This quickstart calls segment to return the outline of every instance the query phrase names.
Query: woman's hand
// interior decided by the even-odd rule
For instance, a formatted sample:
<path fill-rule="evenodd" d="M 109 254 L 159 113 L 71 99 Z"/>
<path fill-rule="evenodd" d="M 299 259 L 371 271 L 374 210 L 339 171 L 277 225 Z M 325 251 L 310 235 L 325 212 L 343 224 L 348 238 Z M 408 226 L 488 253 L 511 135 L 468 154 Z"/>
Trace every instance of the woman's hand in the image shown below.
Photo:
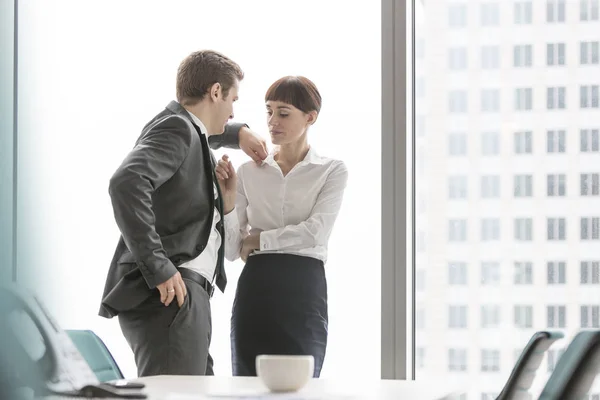
<path fill-rule="evenodd" d="M 260 233 L 255 233 L 250 235 L 249 235 L 243 240 L 242 247 L 240 254 L 240 258 L 246 263 L 247 259 L 252 252 L 260 248 Z"/>
<path fill-rule="evenodd" d="M 227 214 L 231 212 L 235 208 L 235 204 L 237 188 L 237 179 L 236 172 L 232 164 L 227 155 L 223 155 L 222 159 L 218 161 L 217 165 L 215 168 L 215 173 L 217 177 L 223 198 L 224 208 L 224 213 Z"/>

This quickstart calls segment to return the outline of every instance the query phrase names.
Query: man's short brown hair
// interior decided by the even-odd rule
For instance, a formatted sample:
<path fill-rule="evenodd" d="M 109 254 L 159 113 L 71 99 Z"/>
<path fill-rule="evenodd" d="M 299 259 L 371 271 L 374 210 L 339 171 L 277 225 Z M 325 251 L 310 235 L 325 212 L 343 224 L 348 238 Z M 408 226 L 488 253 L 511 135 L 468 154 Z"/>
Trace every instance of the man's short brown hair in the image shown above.
<path fill-rule="evenodd" d="M 203 50 L 192 53 L 182 61 L 178 69 L 176 84 L 176 94 L 178 102 L 183 105 L 192 106 L 196 104 L 202 100 L 213 84 L 218 83 L 222 86 L 223 95 L 226 97 L 234 83 L 243 79 L 244 74 L 239 65 L 227 57 L 215 51 L 209 50 Z"/>

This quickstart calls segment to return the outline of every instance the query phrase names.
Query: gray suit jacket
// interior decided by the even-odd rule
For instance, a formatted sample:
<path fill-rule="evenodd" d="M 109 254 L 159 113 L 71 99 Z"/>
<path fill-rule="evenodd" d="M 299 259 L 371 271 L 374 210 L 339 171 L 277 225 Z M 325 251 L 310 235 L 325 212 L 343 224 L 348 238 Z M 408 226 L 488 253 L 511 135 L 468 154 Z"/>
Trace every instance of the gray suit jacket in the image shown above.
<path fill-rule="evenodd" d="M 196 257 L 204 250 L 211 230 L 215 205 L 222 214 L 222 208 L 215 204 L 213 184 L 214 173 L 209 144 L 184 108 L 174 100 L 145 126 L 135 145 L 111 178 L 109 188 L 115 219 L 121 233 L 106 279 L 99 315 L 109 318 L 136 307 L 155 291 L 155 287 L 175 274 L 179 265 Z M 229 123 L 223 134 L 210 136 L 208 140 L 214 149 L 223 146 L 238 148 L 239 130 L 244 124 Z M 223 266 L 223 243 L 219 252 L 217 270 Z M 216 281 L 220 289 L 224 291 L 226 280 L 224 275 Z M 221 221 L 217 227 L 224 238 L 221 214 Z"/>

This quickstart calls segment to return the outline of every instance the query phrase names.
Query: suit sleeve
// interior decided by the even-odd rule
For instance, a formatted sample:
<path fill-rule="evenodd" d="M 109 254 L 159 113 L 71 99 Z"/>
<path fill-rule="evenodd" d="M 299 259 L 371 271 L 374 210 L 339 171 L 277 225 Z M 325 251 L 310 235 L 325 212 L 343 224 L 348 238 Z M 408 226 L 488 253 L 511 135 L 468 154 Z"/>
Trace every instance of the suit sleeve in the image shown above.
<path fill-rule="evenodd" d="M 170 117 L 161 122 L 141 138 L 110 179 L 109 191 L 115 219 L 125 242 L 132 254 L 149 288 L 153 288 L 173 276 L 178 271 L 167 256 L 155 227 L 155 216 L 152 203 L 153 193 L 176 173 L 188 154 L 192 138 L 189 124 L 177 117 Z"/>
<path fill-rule="evenodd" d="M 213 149 L 218 149 L 224 147 L 235 149 L 239 149 L 239 132 L 243 126 L 248 127 L 248 125 L 243 123 L 231 123 L 226 124 L 223 134 L 219 135 L 209 135 L 208 140 L 209 146 Z"/>

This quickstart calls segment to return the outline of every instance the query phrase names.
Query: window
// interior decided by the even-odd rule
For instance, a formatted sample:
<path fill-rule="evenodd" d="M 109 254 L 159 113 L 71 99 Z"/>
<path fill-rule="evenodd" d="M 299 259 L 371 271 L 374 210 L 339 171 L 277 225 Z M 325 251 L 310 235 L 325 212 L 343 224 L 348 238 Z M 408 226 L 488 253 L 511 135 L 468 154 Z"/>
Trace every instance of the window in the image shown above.
<path fill-rule="evenodd" d="M 462 262 L 452 262 L 448 264 L 448 281 L 450 285 L 467 285 L 467 267 L 466 263 Z"/>
<path fill-rule="evenodd" d="M 558 261 L 554 262 L 547 262 L 547 281 L 549 285 L 560 284 L 566 284 L 566 262 L 562 261 Z"/>
<path fill-rule="evenodd" d="M 546 47 L 547 47 L 546 56 L 547 54 L 547 65 L 550 66 L 565 65 L 566 59 L 565 53 L 566 53 L 565 47 L 565 43 L 548 43 Z"/>
<path fill-rule="evenodd" d="M 580 108 L 600 108 L 600 85 L 584 85 L 580 87 Z"/>
<path fill-rule="evenodd" d="M 450 219 L 449 222 L 449 242 L 462 242 L 466 241 L 467 233 L 467 229 L 466 220 L 462 219 Z"/>
<path fill-rule="evenodd" d="M 565 7 L 565 0 L 547 0 L 547 22 L 565 22 L 565 16 L 566 12 Z"/>
<path fill-rule="evenodd" d="M 533 324 L 533 307 L 528 305 L 514 305 L 514 323 L 516 328 L 527 329 L 532 328 Z"/>
<path fill-rule="evenodd" d="M 566 218 L 547 218 L 547 240 L 566 240 Z"/>
<path fill-rule="evenodd" d="M 514 225 L 515 229 L 515 240 L 520 241 L 531 241 L 533 234 L 533 223 L 531 218 L 517 218 Z"/>
<path fill-rule="evenodd" d="M 481 194 L 482 198 L 498 198 L 500 195 L 500 176 L 483 176 L 481 179 Z"/>
<path fill-rule="evenodd" d="M 481 233 L 481 237 L 482 241 L 495 241 L 500 239 L 500 220 L 496 218 L 487 218 L 482 220 L 481 229 L 482 229 Z"/>
<path fill-rule="evenodd" d="M 481 308 L 481 328 L 498 328 L 500 325 L 500 306 L 496 305 L 483 305 Z"/>
<path fill-rule="evenodd" d="M 600 129 L 580 129 L 580 152 L 600 152 Z"/>
<path fill-rule="evenodd" d="M 580 309 L 581 315 L 580 319 L 581 323 L 581 328 L 600 328 L 600 306 L 596 305 L 582 305 Z"/>
<path fill-rule="evenodd" d="M 514 20 L 515 24 L 519 25 L 532 24 L 532 1 L 517 1 L 514 5 Z"/>
<path fill-rule="evenodd" d="M 467 8 L 465 4 L 451 4 L 448 9 L 449 21 L 449 28 L 461 28 L 467 26 Z"/>
<path fill-rule="evenodd" d="M 449 308 L 449 328 L 462 329 L 467 327 L 467 307 L 462 305 L 458 306 L 459 305 L 450 305 Z"/>
<path fill-rule="evenodd" d="M 532 96 L 533 96 L 531 88 L 516 88 L 515 91 L 515 110 L 520 111 L 528 110 L 532 110 Z"/>
<path fill-rule="evenodd" d="M 487 156 L 498 155 L 500 152 L 500 135 L 496 132 L 484 132 L 482 136 L 482 154 Z"/>
<path fill-rule="evenodd" d="M 600 174 L 596 173 L 590 173 L 586 174 L 580 174 L 580 192 L 582 196 L 598 196 L 600 193 Z"/>
<path fill-rule="evenodd" d="M 500 284 L 500 267 L 499 263 L 495 262 L 481 262 L 481 285 L 490 285 L 492 286 Z"/>
<path fill-rule="evenodd" d="M 551 110 L 554 109 L 566 109 L 566 87 L 551 87 L 547 89 L 547 109 Z"/>
<path fill-rule="evenodd" d="M 497 89 L 484 89 L 481 93 L 481 111 L 486 112 L 498 112 L 500 109 L 500 91 Z"/>
<path fill-rule="evenodd" d="M 547 328 L 566 328 L 566 306 L 562 305 L 558 306 L 552 305 L 547 307 Z"/>
<path fill-rule="evenodd" d="M 566 196 L 566 174 L 553 174 L 551 175 L 547 175 L 547 194 L 549 197 L 560 196 Z"/>
<path fill-rule="evenodd" d="M 547 153 L 564 153 L 566 150 L 566 132 L 563 130 L 547 130 Z"/>
<path fill-rule="evenodd" d="M 580 42 L 580 65 L 596 65 L 600 63 L 600 42 L 596 41 L 591 42 Z"/>
<path fill-rule="evenodd" d="M 453 47 L 448 50 L 448 68 L 451 70 L 463 70 L 467 68 L 467 49 L 464 47 Z"/>
<path fill-rule="evenodd" d="M 499 46 L 483 46 L 481 50 L 482 65 L 482 69 L 495 69 L 499 68 L 500 62 L 500 50 Z"/>
<path fill-rule="evenodd" d="M 547 360 L 547 370 L 550 374 L 551 373 L 553 372 L 556 366 L 558 361 L 565 351 L 565 349 L 550 349 L 546 351 L 548 355 Z"/>
<path fill-rule="evenodd" d="M 513 61 L 514 67 L 532 67 L 532 45 L 515 45 L 513 52 Z"/>
<path fill-rule="evenodd" d="M 462 133 L 450 133 L 448 140 L 448 151 L 450 156 L 465 156 L 467 153 L 467 141 L 466 134 Z"/>
<path fill-rule="evenodd" d="M 424 330 L 426 326 L 425 310 L 423 306 L 418 306 L 416 312 L 417 319 L 416 328 L 418 330 Z"/>
<path fill-rule="evenodd" d="M 463 90 L 452 90 L 449 94 L 449 111 L 452 113 L 465 113 L 467 110 L 467 92 Z"/>
<path fill-rule="evenodd" d="M 425 290 L 426 278 L 426 270 L 422 268 L 420 268 L 416 270 L 417 275 L 417 280 L 416 287 L 417 291 L 422 292 Z"/>
<path fill-rule="evenodd" d="M 584 217 L 580 219 L 581 235 L 581 240 L 596 240 L 600 239 L 600 217 Z"/>
<path fill-rule="evenodd" d="M 581 261 L 580 266 L 580 284 L 600 284 L 600 261 Z"/>
<path fill-rule="evenodd" d="M 449 177 L 449 199 L 463 199 L 467 198 L 467 177 L 463 175 L 459 176 L 453 176 Z"/>
<path fill-rule="evenodd" d="M 533 283 L 533 266 L 532 262 L 515 262 L 515 268 L 514 283 L 517 285 L 528 285 Z"/>
<path fill-rule="evenodd" d="M 421 369 L 425 367 L 425 359 L 426 349 L 422 347 L 418 347 L 416 350 L 416 368 Z"/>
<path fill-rule="evenodd" d="M 515 146 L 515 154 L 532 154 L 532 131 L 522 131 L 520 132 L 515 132 L 514 138 Z"/>
<path fill-rule="evenodd" d="M 533 184 L 533 175 L 514 175 L 514 197 L 531 197 L 533 189 L 532 190 Z"/>
<path fill-rule="evenodd" d="M 599 0 L 580 0 L 580 21 L 599 21 Z"/>
<path fill-rule="evenodd" d="M 481 371 L 486 372 L 496 372 L 500 370 L 500 352 L 497 350 L 483 349 L 481 353 L 482 360 L 481 365 Z"/>
<path fill-rule="evenodd" d="M 481 4 L 481 22 L 482 26 L 495 26 L 499 25 L 499 19 L 500 15 L 499 4 L 495 3 L 486 2 Z"/>
<path fill-rule="evenodd" d="M 448 350 L 448 367 L 449 371 L 467 371 L 467 349 L 455 349 L 453 348 Z"/>

